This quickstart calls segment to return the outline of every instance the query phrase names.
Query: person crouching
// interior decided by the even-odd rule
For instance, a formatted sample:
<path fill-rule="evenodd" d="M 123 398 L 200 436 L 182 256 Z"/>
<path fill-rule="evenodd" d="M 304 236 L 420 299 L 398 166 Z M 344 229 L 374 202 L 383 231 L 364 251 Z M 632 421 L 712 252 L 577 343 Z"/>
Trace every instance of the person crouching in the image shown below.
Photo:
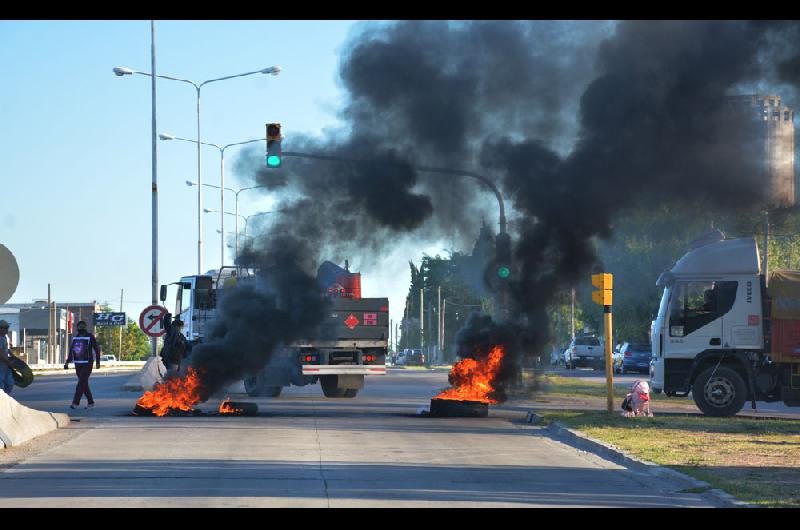
<path fill-rule="evenodd" d="M 650 397 L 650 385 L 645 381 L 635 381 L 631 388 L 631 392 L 627 394 L 622 406 L 623 410 L 623 416 L 629 417 L 640 416 L 652 417 L 653 415 L 649 407 Z"/>

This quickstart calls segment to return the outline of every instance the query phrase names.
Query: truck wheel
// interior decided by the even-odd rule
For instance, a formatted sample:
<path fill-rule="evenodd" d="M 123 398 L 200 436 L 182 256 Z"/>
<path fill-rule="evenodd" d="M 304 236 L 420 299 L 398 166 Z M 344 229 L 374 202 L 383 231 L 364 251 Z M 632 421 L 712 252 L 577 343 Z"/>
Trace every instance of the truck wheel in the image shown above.
<path fill-rule="evenodd" d="M 343 397 L 348 398 L 353 398 L 357 396 L 358 390 L 359 389 L 346 389 Z"/>
<path fill-rule="evenodd" d="M 262 396 L 266 397 L 270 397 L 274 398 L 279 397 L 282 391 L 283 386 L 265 386 Z"/>
<path fill-rule="evenodd" d="M 340 388 L 336 386 L 337 382 L 337 376 L 320 376 L 320 383 L 324 396 L 330 398 L 340 398 L 345 397 L 346 389 Z"/>
<path fill-rule="evenodd" d="M 714 367 L 710 367 L 701 373 L 696 379 L 692 387 L 693 398 L 696 404 L 705 415 L 719 417 L 726 417 L 733 416 L 741 410 L 747 398 L 747 392 L 745 383 L 741 376 L 734 370 L 720 365 L 715 371 Z"/>
<path fill-rule="evenodd" d="M 264 384 L 263 376 L 260 374 L 244 377 L 244 383 L 245 389 L 248 395 L 252 397 L 278 397 L 282 391 L 283 386 L 268 386 Z"/>
<path fill-rule="evenodd" d="M 260 393 L 259 382 L 259 377 L 256 375 L 252 375 L 244 378 L 244 386 L 246 391 L 249 396 L 254 397 L 259 397 Z"/>

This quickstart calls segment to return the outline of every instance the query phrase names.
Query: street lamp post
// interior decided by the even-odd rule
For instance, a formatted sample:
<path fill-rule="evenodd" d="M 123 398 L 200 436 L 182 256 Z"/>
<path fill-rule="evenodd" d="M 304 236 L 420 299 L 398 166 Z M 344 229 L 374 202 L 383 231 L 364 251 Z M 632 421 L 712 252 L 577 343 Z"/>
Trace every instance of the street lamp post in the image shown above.
<path fill-rule="evenodd" d="M 177 140 L 191 142 L 216 148 L 220 154 L 220 186 L 214 186 L 205 183 L 204 185 L 220 189 L 220 212 L 224 211 L 224 191 L 227 189 L 236 193 L 237 203 L 237 213 L 238 211 L 238 193 L 230 188 L 226 188 L 224 184 L 225 179 L 224 162 L 224 154 L 226 149 L 230 147 L 242 145 L 260 141 L 264 141 L 264 139 L 255 139 L 233 143 L 222 146 L 213 143 L 201 142 L 172 135 L 162 133 L 158 135 L 161 140 Z M 220 261 L 220 268 L 224 267 L 224 238 L 221 237 L 220 248 L 221 254 Z M 224 231 L 224 216 L 222 212 L 220 221 L 222 230 Z M 189 186 L 196 184 L 190 181 L 186 181 Z"/>
<path fill-rule="evenodd" d="M 245 219 L 245 229 L 248 217 L 239 215 L 239 195 L 242 191 L 268 187 L 264 185 L 259 185 L 257 186 L 245 187 L 237 190 L 227 187 L 223 189 L 233 192 L 235 195 L 235 215 Z M 238 258 L 239 252 L 239 245 L 238 243 L 239 239 L 238 220 L 237 218 L 236 227 L 236 244 L 235 242 L 236 255 Z M 196 186 L 198 183 L 187 180 L 186 183 L 189 186 Z M 217 189 L 221 187 L 204 183 L 203 186 L 211 187 Z M 252 215 L 258 215 L 257 213 Z"/>
<path fill-rule="evenodd" d="M 237 246 L 238 244 L 238 218 L 243 218 L 245 222 L 245 226 L 244 235 L 245 238 L 249 237 L 247 231 L 248 222 L 251 217 L 254 217 L 267 214 L 277 213 L 285 211 L 281 209 L 272 211 L 260 212 L 246 216 L 239 215 L 238 213 L 224 212 L 225 214 L 235 216 L 237 217 L 237 232 L 236 230 Z M 205 208 L 204 211 L 206 213 L 215 213 L 218 211 L 214 209 Z M 224 233 L 221 229 L 216 231 L 224 237 Z M 238 245 L 236 248 L 236 257 L 238 260 Z"/>
<path fill-rule="evenodd" d="M 156 75 L 155 77 L 187 83 L 193 85 L 196 91 L 197 125 L 197 176 L 198 184 L 202 184 L 201 171 L 201 151 L 200 147 L 201 143 L 200 128 L 200 102 L 201 88 L 205 85 L 214 82 L 222 81 L 251 75 L 259 73 L 277 75 L 281 72 L 281 66 L 272 66 L 261 70 L 217 78 L 208 80 L 198 83 L 191 80 L 162 75 Z M 202 274 L 202 205 L 202 195 L 200 187 L 198 190 L 198 274 Z M 142 72 L 123 67 L 116 67 L 112 71 L 118 76 L 122 76 L 136 74 L 150 76 L 154 75 L 150 73 Z"/>

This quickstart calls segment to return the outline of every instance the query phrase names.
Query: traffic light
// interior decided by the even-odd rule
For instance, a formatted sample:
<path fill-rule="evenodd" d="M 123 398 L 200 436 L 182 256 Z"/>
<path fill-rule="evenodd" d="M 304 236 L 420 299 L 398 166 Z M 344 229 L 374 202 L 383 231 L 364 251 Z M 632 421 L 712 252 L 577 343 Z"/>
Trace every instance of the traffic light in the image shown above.
<path fill-rule="evenodd" d="M 499 233 L 496 239 L 496 248 L 494 268 L 495 274 L 500 280 L 508 280 L 511 275 L 511 237 L 506 233 Z"/>
<path fill-rule="evenodd" d="M 592 274 L 592 285 L 599 290 L 592 292 L 592 299 L 594 303 L 604 306 L 612 306 L 613 275 L 609 273 Z"/>
<path fill-rule="evenodd" d="M 268 168 L 280 168 L 282 161 L 281 140 L 282 140 L 280 123 L 270 123 L 266 125 L 267 150 L 266 155 L 266 164 Z"/>

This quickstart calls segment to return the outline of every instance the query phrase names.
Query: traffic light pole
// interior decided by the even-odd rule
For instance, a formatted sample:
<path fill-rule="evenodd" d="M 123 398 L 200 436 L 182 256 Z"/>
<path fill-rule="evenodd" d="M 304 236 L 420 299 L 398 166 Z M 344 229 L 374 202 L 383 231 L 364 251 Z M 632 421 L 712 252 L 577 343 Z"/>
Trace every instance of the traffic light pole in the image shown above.
<path fill-rule="evenodd" d="M 609 413 L 613 412 L 613 379 L 612 346 L 613 338 L 612 329 L 613 275 L 609 273 L 592 274 L 592 285 L 600 290 L 592 292 L 592 299 L 594 303 L 603 306 L 605 334 L 605 363 L 607 394 L 607 409 Z"/>
<path fill-rule="evenodd" d="M 504 235 L 507 231 L 507 223 L 505 215 L 505 211 L 503 195 L 494 182 L 482 175 L 472 172 L 461 170 L 423 166 L 417 166 L 411 165 L 412 168 L 418 171 L 445 174 L 456 176 L 467 176 L 478 180 L 490 188 L 495 195 L 499 206 L 499 232 Z M 314 159 L 341 162 L 360 163 L 371 163 L 380 162 L 386 164 L 394 164 L 389 161 L 354 159 L 328 155 L 324 155 L 287 151 L 283 151 L 282 156 Z M 396 165 L 405 165 L 407 164 L 393 163 Z"/>
<path fill-rule="evenodd" d="M 610 414 L 614 410 L 613 395 L 613 378 L 612 347 L 613 338 L 612 329 L 612 305 L 604 305 L 605 351 L 606 380 L 607 392 L 607 410 Z"/>

